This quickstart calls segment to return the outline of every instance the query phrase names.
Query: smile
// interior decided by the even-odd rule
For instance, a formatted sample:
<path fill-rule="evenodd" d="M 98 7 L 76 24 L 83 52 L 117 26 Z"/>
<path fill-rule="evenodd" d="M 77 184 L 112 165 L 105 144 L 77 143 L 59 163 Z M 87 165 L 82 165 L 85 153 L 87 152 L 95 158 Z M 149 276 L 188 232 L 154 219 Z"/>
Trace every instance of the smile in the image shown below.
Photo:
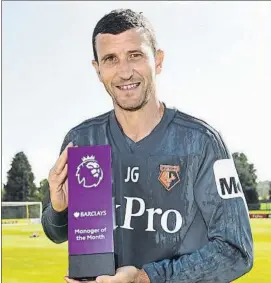
<path fill-rule="evenodd" d="M 119 88 L 121 90 L 132 90 L 137 88 L 140 84 L 141 83 L 133 83 L 135 84 L 131 84 L 119 86 L 116 87 Z"/>

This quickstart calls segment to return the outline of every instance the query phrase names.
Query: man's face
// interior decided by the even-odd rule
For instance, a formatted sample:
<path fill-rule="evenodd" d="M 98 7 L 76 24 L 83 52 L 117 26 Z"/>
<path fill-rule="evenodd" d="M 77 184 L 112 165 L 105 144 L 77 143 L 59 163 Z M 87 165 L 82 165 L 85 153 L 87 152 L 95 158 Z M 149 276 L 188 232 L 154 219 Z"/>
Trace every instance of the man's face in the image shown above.
<path fill-rule="evenodd" d="M 138 29 L 131 29 L 129 30 L 117 35 L 107 34 L 99 34 L 96 38 L 96 48 L 99 62 L 93 61 L 93 64 L 98 74 L 99 78 L 112 98 L 114 103 L 124 110 L 133 111 L 138 110 L 146 104 L 153 93 L 155 89 L 155 76 L 160 73 L 163 59 L 163 52 L 159 50 L 156 55 L 154 54 L 148 37 L 143 32 Z"/>

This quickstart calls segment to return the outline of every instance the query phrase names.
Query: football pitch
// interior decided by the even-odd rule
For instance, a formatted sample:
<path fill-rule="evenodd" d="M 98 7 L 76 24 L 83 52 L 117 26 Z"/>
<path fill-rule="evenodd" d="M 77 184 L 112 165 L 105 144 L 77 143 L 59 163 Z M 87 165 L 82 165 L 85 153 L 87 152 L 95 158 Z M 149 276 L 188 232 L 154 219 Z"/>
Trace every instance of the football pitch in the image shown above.
<path fill-rule="evenodd" d="M 33 225 L 9 226 L 2 226 L 2 283 L 58 283 L 65 282 L 64 277 L 68 269 L 67 252 L 67 242 L 62 244 L 55 244 L 49 241 L 43 233 L 41 225 Z M 242 283 L 271 283 L 271 219 L 251 219 L 253 233 L 255 252 L 255 257 L 254 266 L 251 272 L 233 282 Z M 38 232 L 40 237 L 34 238 L 28 237 L 34 232 Z"/>

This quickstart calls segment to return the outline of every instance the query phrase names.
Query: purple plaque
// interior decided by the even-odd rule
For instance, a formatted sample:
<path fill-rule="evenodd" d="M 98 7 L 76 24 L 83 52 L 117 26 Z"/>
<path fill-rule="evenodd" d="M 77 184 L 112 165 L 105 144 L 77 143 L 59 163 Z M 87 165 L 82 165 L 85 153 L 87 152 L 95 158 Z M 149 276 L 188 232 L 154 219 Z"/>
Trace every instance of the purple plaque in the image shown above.
<path fill-rule="evenodd" d="M 93 279 L 100 275 L 111 275 L 115 274 L 113 227 L 112 183 L 111 162 L 111 148 L 108 144 L 101 146 L 96 146 L 74 147 L 68 149 L 68 239 L 69 261 L 69 277 L 77 279 Z"/>

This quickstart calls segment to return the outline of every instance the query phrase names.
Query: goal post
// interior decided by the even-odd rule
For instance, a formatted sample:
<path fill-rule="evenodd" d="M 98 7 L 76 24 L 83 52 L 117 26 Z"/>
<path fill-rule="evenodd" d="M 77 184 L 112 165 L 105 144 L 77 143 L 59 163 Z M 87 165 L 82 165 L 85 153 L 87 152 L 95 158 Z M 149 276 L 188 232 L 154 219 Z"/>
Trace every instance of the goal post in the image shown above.
<path fill-rule="evenodd" d="M 2 202 L 1 206 L 2 214 L 2 219 L 1 217 L 2 224 L 22 224 L 41 223 L 42 207 L 42 202 Z"/>

